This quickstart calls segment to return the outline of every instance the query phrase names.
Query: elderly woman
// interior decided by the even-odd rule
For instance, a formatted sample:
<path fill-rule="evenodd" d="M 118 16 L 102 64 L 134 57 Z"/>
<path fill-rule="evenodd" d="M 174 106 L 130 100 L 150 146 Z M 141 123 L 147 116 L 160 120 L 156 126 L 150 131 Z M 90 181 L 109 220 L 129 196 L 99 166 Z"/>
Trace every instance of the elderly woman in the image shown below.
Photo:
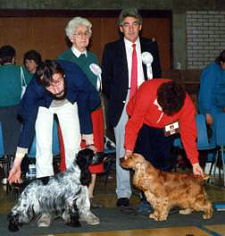
<path fill-rule="evenodd" d="M 92 64 L 98 65 L 99 63 L 97 58 L 95 54 L 87 50 L 90 40 L 92 33 L 92 25 L 90 21 L 84 18 L 80 17 L 75 17 L 69 21 L 65 29 L 67 36 L 72 44 L 72 47 L 67 50 L 61 54 L 61 55 L 57 58 L 74 62 L 80 67 L 94 87 L 99 91 L 100 78 L 91 70 L 90 65 Z M 93 144 L 96 148 L 96 152 L 103 152 L 104 148 L 104 129 L 103 110 L 101 106 L 100 108 L 96 110 L 91 113 L 93 128 L 93 138 L 94 136 Z M 96 174 L 103 172 L 103 163 L 99 163 L 101 164 L 91 166 L 90 170 L 92 174 L 92 181 L 89 187 L 89 195 L 91 202 L 93 208 L 102 206 L 96 203 L 93 199 L 93 195 L 96 179 Z"/>

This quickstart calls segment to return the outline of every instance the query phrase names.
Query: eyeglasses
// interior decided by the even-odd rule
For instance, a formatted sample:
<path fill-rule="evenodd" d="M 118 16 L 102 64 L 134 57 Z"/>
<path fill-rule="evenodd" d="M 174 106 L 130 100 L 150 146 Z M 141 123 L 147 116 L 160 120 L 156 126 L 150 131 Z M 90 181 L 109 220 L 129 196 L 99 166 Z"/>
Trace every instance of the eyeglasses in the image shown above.
<path fill-rule="evenodd" d="M 81 32 L 76 33 L 72 34 L 78 38 L 86 37 L 90 37 L 90 32 L 83 32 L 85 33 Z"/>

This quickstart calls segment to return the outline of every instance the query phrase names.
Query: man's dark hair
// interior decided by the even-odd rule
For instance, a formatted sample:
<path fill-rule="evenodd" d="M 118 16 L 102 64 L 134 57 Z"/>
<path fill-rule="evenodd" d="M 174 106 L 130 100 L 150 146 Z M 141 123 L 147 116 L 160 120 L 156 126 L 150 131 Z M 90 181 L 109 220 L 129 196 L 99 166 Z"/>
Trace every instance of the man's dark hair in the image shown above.
<path fill-rule="evenodd" d="M 16 54 L 16 50 L 10 45 L 4 45 L 6 46 L 2 46 L 0 49 L 0 60 L 2 65 L 6 63 L 12 63 L 13 58 L 15 58 Z"/>
<path fill-rule="evenodd" d="M 158 88 L 157 93 L 157 99 L 158 103 L 162 108 L 163 112 L 167 115 L 172 115 L 178 112 L 183 107 L 186 95 L 186 93 L 183 87 L 179 84 L 173 81 L 169 81 L 169 82 L 164 83 Z"/>
<path fill-rule="evenodd" d="M 216 59 L 215 61 L 217 64 L 221 64 L 219 63 L 221 62 L 225 63 L 225 51 L 224 49 Z"/>
<path fill-rule="evenodd" d="M 36 75 L 36 77 L 40 84 L 46 87 L 50 86 L 51 83 L 53 79 L 52 78 L 53 74 L 58 73 L 64 75 L 64 71 L 62 67 L 60 65 L 56 60 L 46 60 L 40 64 L 37 68 Z"/>
<path fill-rule="evenodd" d="M 138 19 L 140 25 L 142 25 L 142 18 L 137 9 L 135 8 L 131 8 L 129 9 L 123 9 L 120 13 L 118 21 L 119 26 L 122 26 L 124 22 L 124 19 L 127 17 L 133 17 L 137 19 Z"/>
<path fill-rule="evenodd" d="M 41 54 L 35 50 L 31 50 L 27 51 L 24 55 L 23 62 L 25 65 L 25 61 L 28 60 L 34 60 L 37 65 L 40 65 L 42 60 L 41 58 Z"/>

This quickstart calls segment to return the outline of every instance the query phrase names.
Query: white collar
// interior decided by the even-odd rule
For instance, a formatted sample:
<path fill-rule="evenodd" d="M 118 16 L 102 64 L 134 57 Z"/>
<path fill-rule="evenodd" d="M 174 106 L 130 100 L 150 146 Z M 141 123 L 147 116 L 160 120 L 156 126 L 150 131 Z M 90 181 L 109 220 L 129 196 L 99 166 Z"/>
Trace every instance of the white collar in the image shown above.
<path fill-rule="evenodd" d="M 124 37 L 125 46 L 131 47 L 131 49 L 133 44 L 139 45 L 140 43 L 140 41 L 139 36 L 135 42 L 132 42 L 128 40 Z"/>
<path fill-rule="evenodd" d="M 79 51 L 76 47 L 72 46 L 71 49 L 74 55 L 78 58 L 79 58 L 81 54 L 85 54 L 86 58 L 87 56 L 87 50 L 86 50 L 82 52 Z"/>

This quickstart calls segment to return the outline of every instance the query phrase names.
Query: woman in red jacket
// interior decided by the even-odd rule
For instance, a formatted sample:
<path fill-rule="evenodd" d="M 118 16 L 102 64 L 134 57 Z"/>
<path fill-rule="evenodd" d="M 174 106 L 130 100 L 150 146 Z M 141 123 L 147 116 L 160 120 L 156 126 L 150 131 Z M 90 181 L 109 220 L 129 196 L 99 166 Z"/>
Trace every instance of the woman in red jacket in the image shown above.
<path fill-rule="evenodd" d="M 126 125 L 125 132 L 125 140 L 126 156 L 131 154 L 133 151 L 138 152 L 151 162 L 157 168 L 165 170 L 169 170 L 173 167 L 171 157 L 171 149 L 173 144 L 174 136 L 173 134 L 179 131 L 184 148 L 193 168 L 193 173 L 196 175 L 202 175 L 203 173 L 202 169 L 199 164 L 198 158 L 199 156 L 196 143 L 197 133 L 195 119 L 196 110 L 194 105 L 190 98 L 181 85 L 180 85 L 169 79 L 153 79 L 142 84 L 134 97 L 129 102 L 127 108 L 127 112 L 130 117 Z"/>

